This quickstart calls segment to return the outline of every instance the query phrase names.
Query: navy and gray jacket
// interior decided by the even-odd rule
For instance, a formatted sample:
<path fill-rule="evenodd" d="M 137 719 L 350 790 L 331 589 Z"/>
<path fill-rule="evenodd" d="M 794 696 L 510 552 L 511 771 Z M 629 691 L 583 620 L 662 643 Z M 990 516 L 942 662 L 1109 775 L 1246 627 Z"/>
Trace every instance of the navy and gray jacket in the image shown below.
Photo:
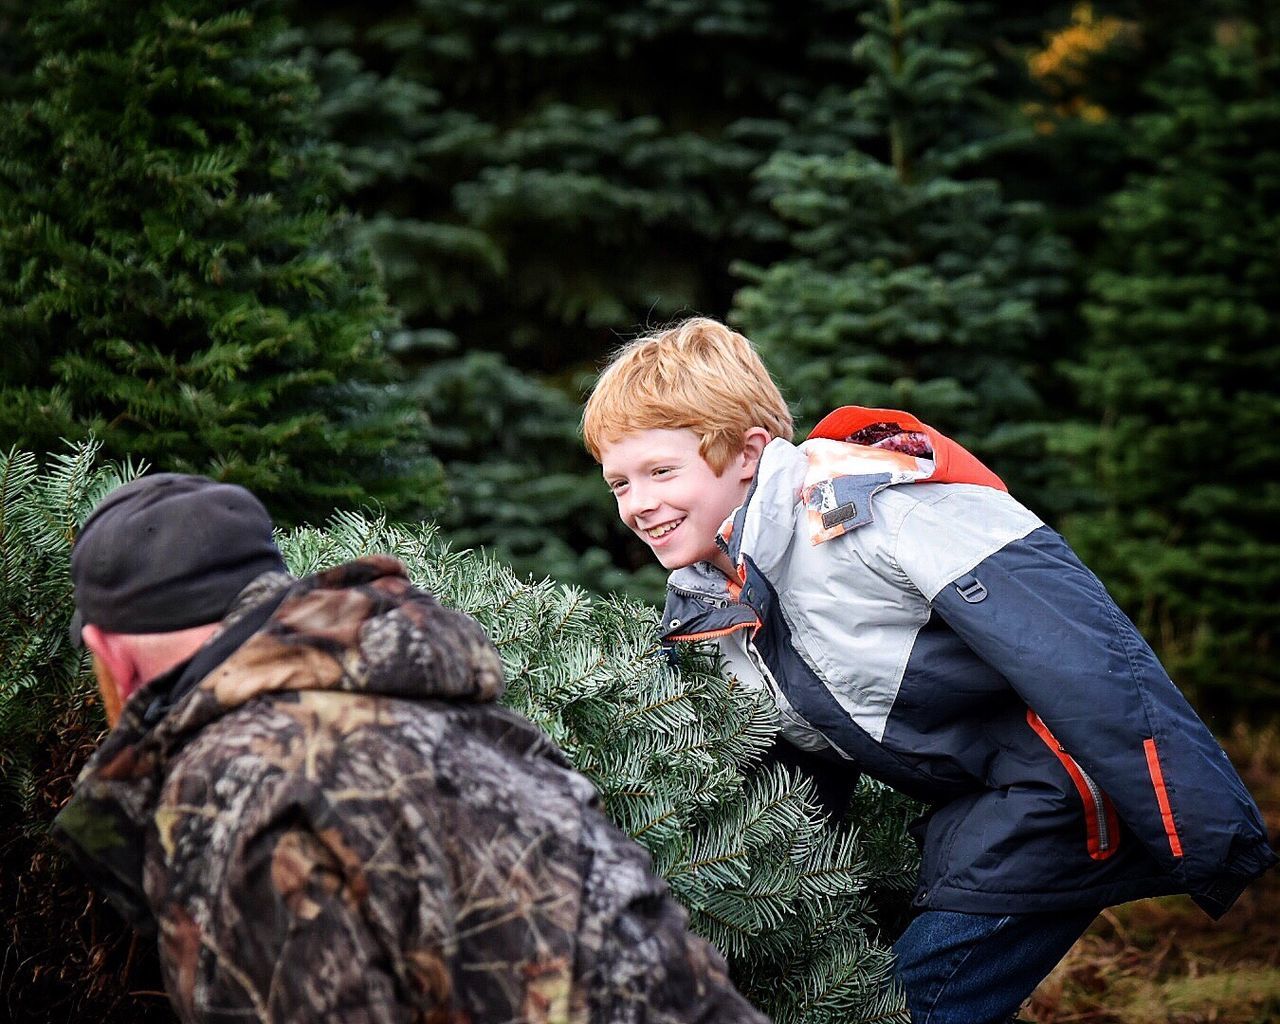
<path fill-rule="evenodd" d="M 731 673 L 773 693 L 783 737 L 930 803 L 931 810 L 919 827 L 924 856 L 914 904 L 919 908 L 995 913 L 1097 908 L 1145 896 L 1187 892 L 1215 918 L 1225 912 L 1248 882 L 1276 862 L 1257 807 L 1217 742 L 1184 699 L 1137 630 L 1060 536 L 1009 495 L 999 479 L 955 443 L 905 413 L 848 407 L 832 413 L 800 447 L 778 438 L 766 447 L 749 496 L 721 530 L 720 542 L 739 571 L 735 581 L 705 562 L 679 569 L 670 578 L 663 628 L 666 642 L 715 640 Z"/>

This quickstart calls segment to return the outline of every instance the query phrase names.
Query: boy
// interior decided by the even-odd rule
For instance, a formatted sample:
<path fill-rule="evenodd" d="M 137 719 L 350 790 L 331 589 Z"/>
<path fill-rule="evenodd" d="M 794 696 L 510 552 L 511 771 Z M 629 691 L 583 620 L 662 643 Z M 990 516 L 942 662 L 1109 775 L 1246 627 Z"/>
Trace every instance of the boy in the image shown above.
<path fill-rule="evenodd" d="M 749 341 L 713 320 L 698 318 L 626 346 L 603 372 L 583 414 L 584 437 L 618 503 L 619 516 L 672 572 L 662 626 L 666 642 L 717 641 L 729 670 L 775 697 L 782 737 L 852 778 L 862 770 L 932 805 L 913 830 L 924 848 L 912 922 L 894 947 L 914 1024 L 1006 1021 L 1104 906 L 1143 897 L 1183 892 L 1216 919 L 1230 907 L 1247 883 L 1276 862 L 1256 806 L 1222 751 L 1109 595 L 1060 537 L 1009 495 L 1000 479 L 951 440 L 903 412 L 845 407 L 830 414 L 796 447 L 787 406 Z"/>

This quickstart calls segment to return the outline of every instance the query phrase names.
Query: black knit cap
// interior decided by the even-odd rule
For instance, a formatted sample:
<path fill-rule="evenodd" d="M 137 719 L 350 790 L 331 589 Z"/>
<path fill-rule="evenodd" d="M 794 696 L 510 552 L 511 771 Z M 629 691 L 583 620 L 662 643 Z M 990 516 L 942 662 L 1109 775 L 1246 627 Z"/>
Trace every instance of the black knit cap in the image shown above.
<path fill-rule="evenodd" d="M 245 488 L 193 475 L 162 473 L 143 477 L 113 491 L 99 504 L 82 527 L 71 553 L 71 570 L 76 607 L 71 630 L 73 642 L 80 643 L 82 626 L 88 622 L 113 633 L 168 632 L 219 621 L 242 589 L 260 574 L 273 570 L 285 571 L 284 561 L 273 539 L 271 518 L 260 501 Z"/>

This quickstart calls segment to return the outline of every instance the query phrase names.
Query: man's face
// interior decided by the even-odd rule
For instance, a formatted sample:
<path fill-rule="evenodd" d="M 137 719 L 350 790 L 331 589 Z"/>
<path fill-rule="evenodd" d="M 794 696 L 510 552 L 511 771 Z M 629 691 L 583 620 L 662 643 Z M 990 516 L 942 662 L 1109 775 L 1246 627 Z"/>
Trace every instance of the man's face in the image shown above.
<path fill-rule="evenodd" d="M 98 683 L 104 709 L 109 726 L 114 727 L 119 720 L 122 708 L 119 688 L 105 663 L 95 653 L 92 657 L 93 671 Z"/>
<path fill-rule="evenodd" d="M 714 540 L 723 521 L 744 501 L 755 466 L 745 469 L 741 459 L 732 460 L 724 472 L 717 474 L 699 453 L 699 437 L 690 429 L 679 429 L 648 429 L 627 434 L 616 442 L 604 445 L 601 452 L 602 473 L 617 501 L 619 515 L 623 522 L 645 542 L 665 568 L 674 569 L 707 560 L 732 573 L 727 559 Z"/>

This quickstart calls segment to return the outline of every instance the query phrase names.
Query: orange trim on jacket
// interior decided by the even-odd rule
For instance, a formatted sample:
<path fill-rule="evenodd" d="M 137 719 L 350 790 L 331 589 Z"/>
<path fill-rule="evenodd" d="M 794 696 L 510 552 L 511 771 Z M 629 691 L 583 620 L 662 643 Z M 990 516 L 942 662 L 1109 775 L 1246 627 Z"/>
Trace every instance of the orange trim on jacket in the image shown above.
<path fill-rule="evenodd" d="M 1083 803 L 1086 828 L 1087 849 L 1090 857 L 1095 860 L 1106 860 L 1117 851 L 1119 844 L 1119 826 L 1118 815 L 1110 799 L 1087 777 L 1078 763 L 1062 746 L 1040 717 L 1028 707 L 1027 722 L 1055 755 L 1069 775 Z"/>
<path fill-rule="evenodd" d="M 749 628 L 753 630 L 753 636 L 761 627 L 761 623 L 758 619 L 751 622 L 742 622 L 726 628 L 699 633 L 691 634 L 670 635 L 664 638 L 668 641 L 687 642 L 694 642 L 707 641 L 729 635 L 740 630 Z"/>
<path fill-rule="evenodd" d="M 1154 738 L 1144 740 L 1144 749 L 1151 780 L 1154 788 L 1164 827 L 1173 857 L 1180 858 L 1184 855 L 1173 815 Z"/>

